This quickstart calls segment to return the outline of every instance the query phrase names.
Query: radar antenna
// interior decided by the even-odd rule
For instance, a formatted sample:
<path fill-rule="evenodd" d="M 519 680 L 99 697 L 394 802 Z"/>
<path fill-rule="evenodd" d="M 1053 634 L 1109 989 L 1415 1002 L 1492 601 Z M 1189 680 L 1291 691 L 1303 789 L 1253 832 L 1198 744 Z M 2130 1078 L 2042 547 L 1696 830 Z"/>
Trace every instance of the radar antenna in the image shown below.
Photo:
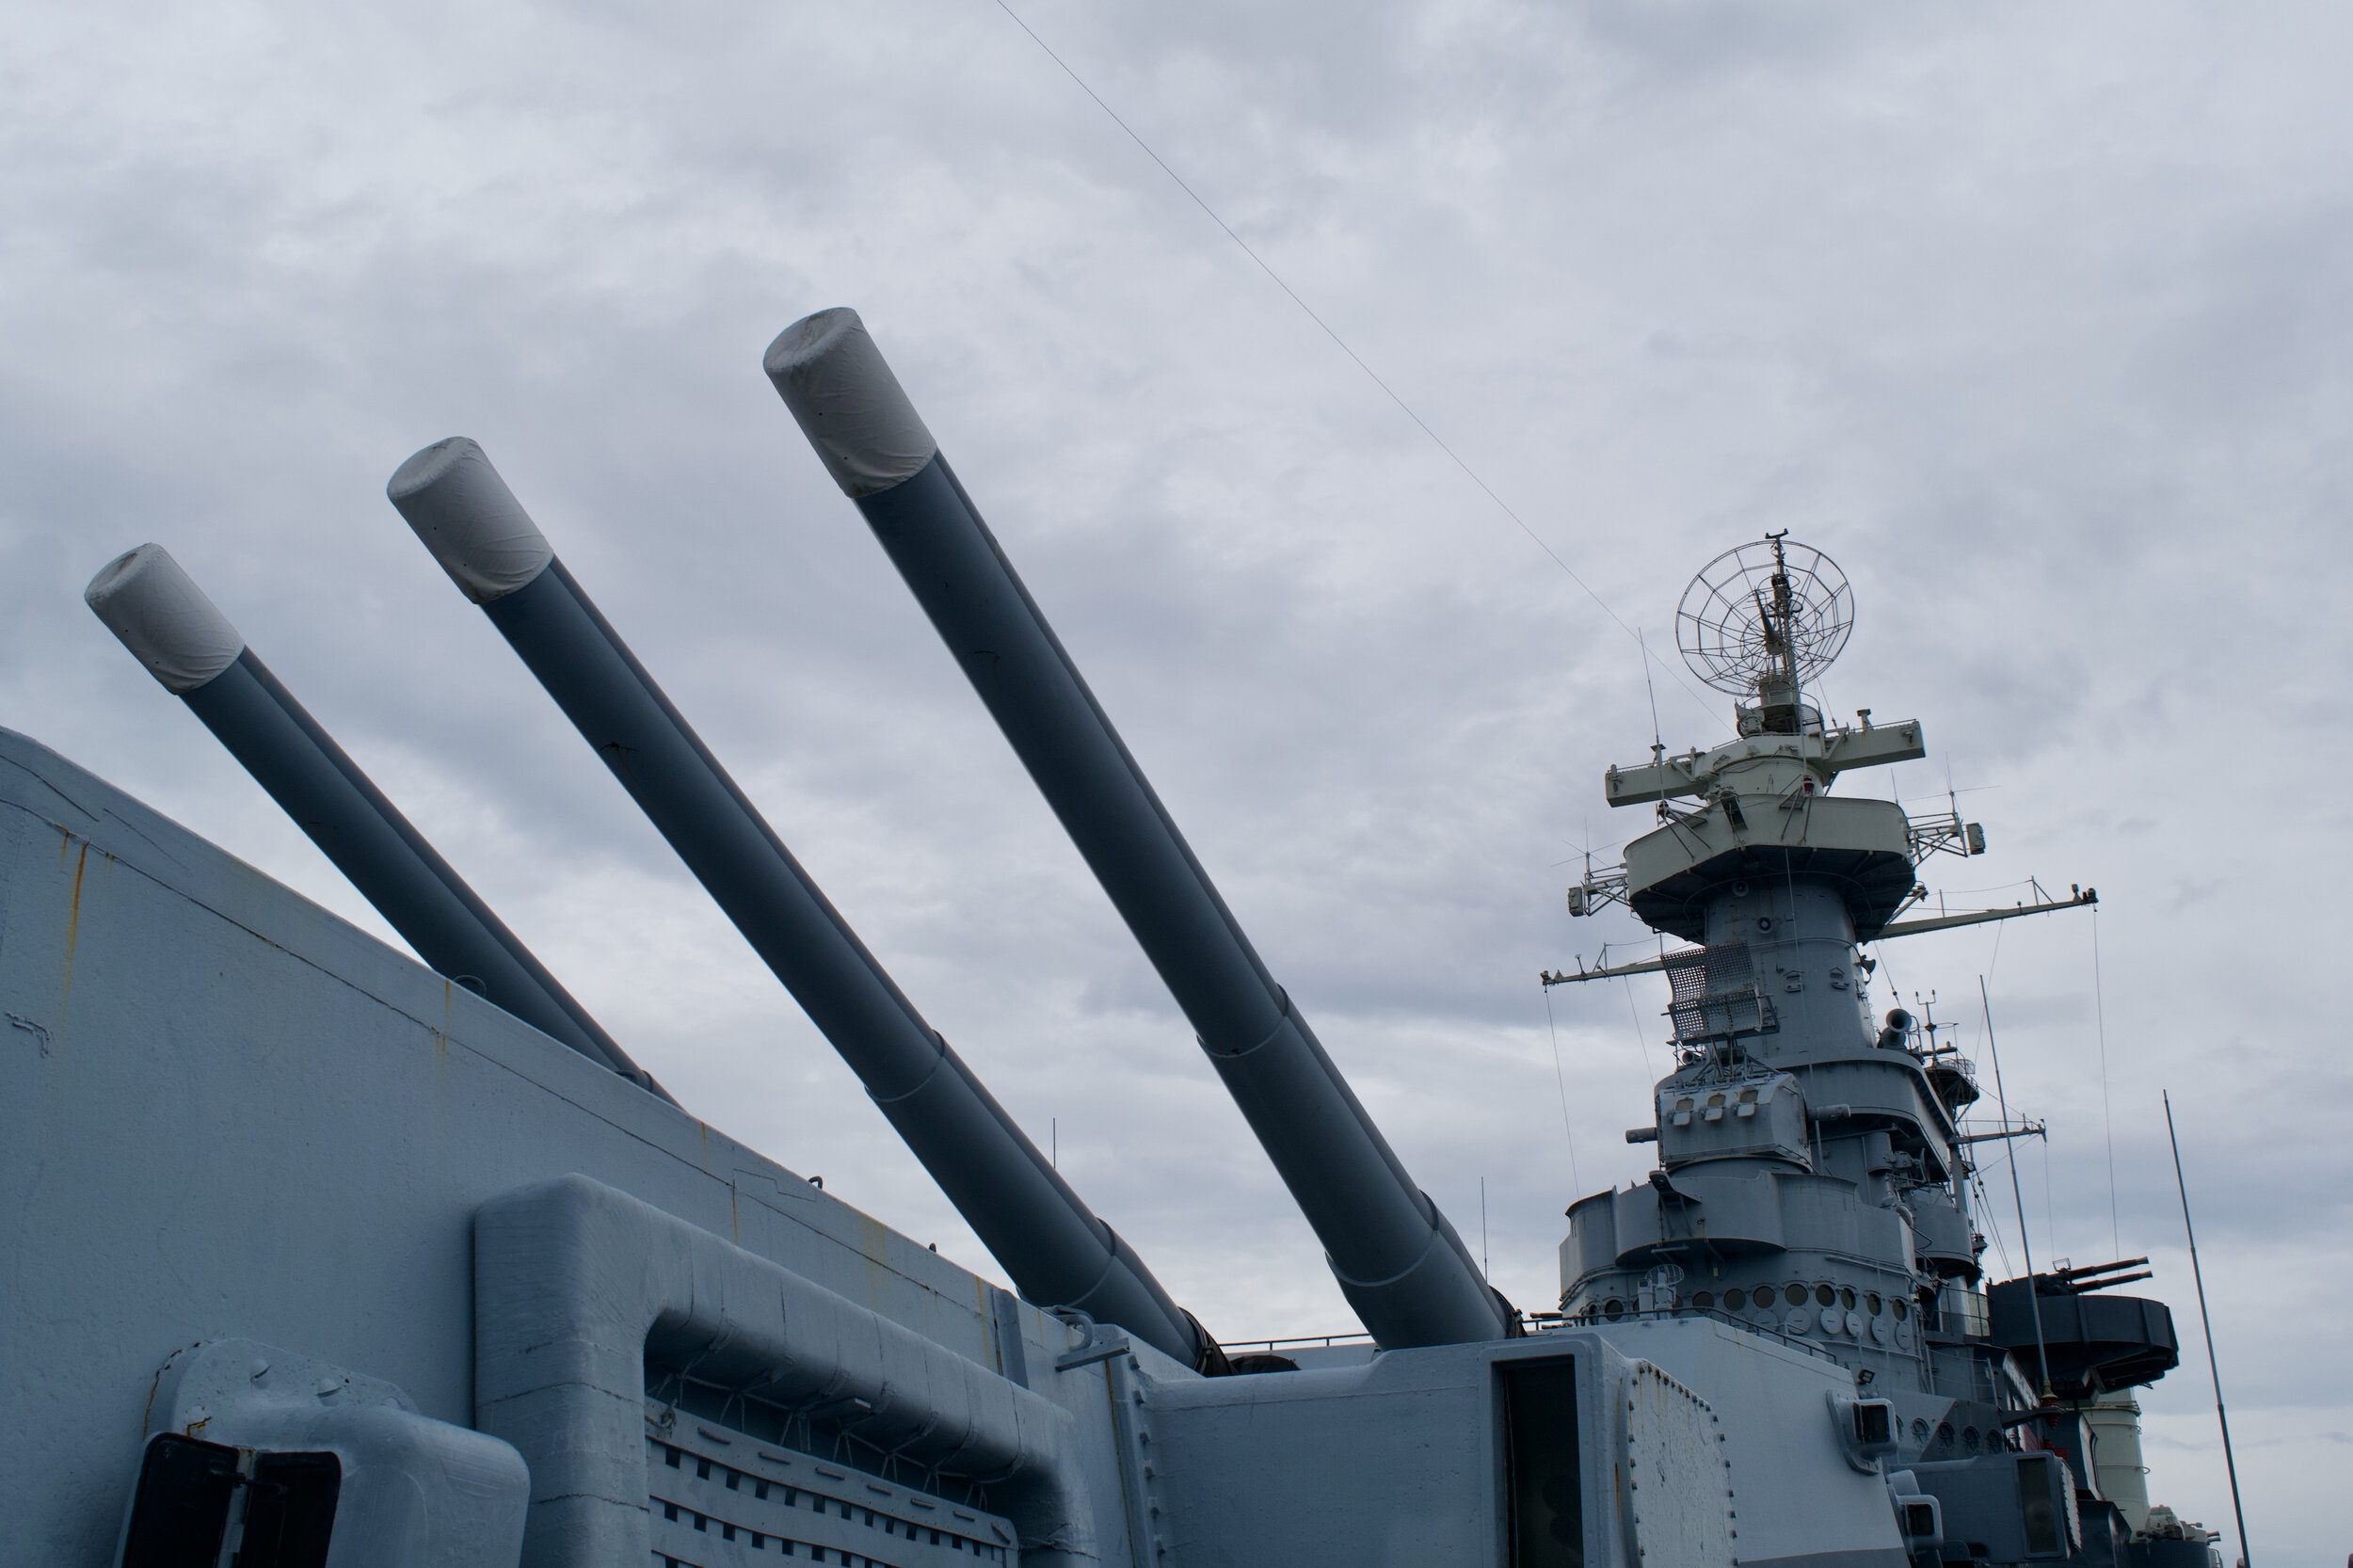
<path fill-rule="evenodd" d="M 1785 531 L 1726 551 L 1697 573 L 1683 596 L 1676 616 L 1678 648 L 1689 668 L 1712 687 L 1768 710 L 1795 709 L 1801 688 L 1833 661 L 1846 644 L 1853 620 L 1853 592 L 1839 567 L 1817 549 L 1789 541 Z"/>

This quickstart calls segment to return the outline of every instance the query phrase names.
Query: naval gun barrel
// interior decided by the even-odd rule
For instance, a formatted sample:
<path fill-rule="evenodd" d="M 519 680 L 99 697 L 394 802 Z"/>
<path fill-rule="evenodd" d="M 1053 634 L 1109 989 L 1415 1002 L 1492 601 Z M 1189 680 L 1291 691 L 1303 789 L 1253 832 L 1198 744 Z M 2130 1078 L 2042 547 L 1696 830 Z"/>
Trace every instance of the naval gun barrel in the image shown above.
<path fill-rule="evenodd" d="M 765 353 L 764 368 L 832 476 L 854 501 L 1197 1032 L 1201 1044 L 1323 1245 L 1339 1285 L 1373 1337 L 1385 1348 L 1491 1340 L 1513 1332 L 1517 1315 L 1485 1282 L 1446 1218 L 1414 1182 L 1279 984 L 1273 979 L 981 518 L 853 310 L 819 312 L 783 331 Z"/>
<path fill-rule="evenodd" d="M 283 686 L 167 551 L 152 542 L 118 557 L 98 572 L 86 590 L 86 602 L 160 683 L 184 702 L 429 967 L 560 1042 L 665 1099 L 672 1097 L 625 1053 L 492 912 Z"/>
<path fill-rule="evenodd" d="M 388 496 L 456 584 L 487 616 L 706 889 L 859 1078 L 873 1100 L 1026 1297 L 1037 1305 L 1076 1307 L 1206 1371 L 1223 1363 L 1217 1346 L 1107 1225 L 1094 1215 L 903 993 L 687 723 L 570 574 L 475 441 L 456 437 L 418 451 L 391 478 Z"/>

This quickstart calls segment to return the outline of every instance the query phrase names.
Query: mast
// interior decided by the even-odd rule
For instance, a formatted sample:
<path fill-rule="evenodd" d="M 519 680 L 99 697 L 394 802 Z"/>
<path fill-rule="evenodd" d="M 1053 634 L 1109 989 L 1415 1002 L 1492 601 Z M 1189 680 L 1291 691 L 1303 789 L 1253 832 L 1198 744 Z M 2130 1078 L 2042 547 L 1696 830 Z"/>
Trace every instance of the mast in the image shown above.
<path fill-rule="evenodd" d="M 2057 1399 L 2153 1380 L 2179 1357 L 2163 1303 L 2086 1293 L 2121 1282 L 2105 1270 L 2058 1281 L 2067 1297 L 2046 1304 L 2029 1255 L 2026 1278 L 1988 1287 L 1970 1199 L 1971 1143 L 2041 1132 L 2039 1124 L 1964 1132 L 1962 1119 L 1979 1097 L 1974 1067 L 1903 1008 L 1872 1017 L 1868 944 L 1924 931 L 2096 903 L 2089 890 L 2028 906 L 1902 922 L 1929 856 L 1982 854 L 1983 828 L 1954 817 L 1913 820 L 1898 803 L 1835 792 L 1847 773 L 1924 758 L 1925 731 L 1917 721 L 1828 725 L 1801 698 L 1849 637 L 1854 610 L 1845 575 L 1820 552 L 1775 533 L 1721 554 L 1694 578 L 1676 613 L 1678 643 L 1692 671 L 1735 700 L 1736 739 L 1604 775 L 1609 805 L 1656 805 L 1660 825 L 1627 841 L 1622 866 L 1588 871 L 1568 900 L 1573 917 L 1622 904 L 1652 929 L 1692 944 L 1649 961 L 1543 975 L 1547 986 L 1661 971 L 1668 980 L 1675 1069 L 1657 1084 L 1654 1126 L 1628 1129 L 1628 1142 L 1657 1145 L 1659 1163 L 1645 1184 L 1578 1200 L 1562 1256 L 1562 1311 L 1587 1323 L 1659 1311 L 1709 1313 L 1824 1351 L 1881 1389 L 1938 1395 L 1971 1389 L 1941 1424 L 1905 1432 L 1906 1459 L 1933 1466 L 1995 1451 L 2017 1413 L 2002 1409 L 1998 1374 L 2023 1365 L 2023 1385 Z"/>

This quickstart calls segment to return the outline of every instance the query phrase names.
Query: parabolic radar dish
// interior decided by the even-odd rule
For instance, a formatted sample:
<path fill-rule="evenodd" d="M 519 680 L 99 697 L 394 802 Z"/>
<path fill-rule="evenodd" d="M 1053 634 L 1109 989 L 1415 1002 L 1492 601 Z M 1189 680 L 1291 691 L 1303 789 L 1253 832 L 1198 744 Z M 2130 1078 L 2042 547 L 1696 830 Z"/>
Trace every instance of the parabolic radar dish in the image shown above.
<path fill-rule="evenodd" d="M 1689 667 L 1710 686 L 1738 697 L 1755 699 L 1769 686 L 1802 687 L 1837 657 L 1852 630 L 1853 592 L 1839 567 L 1820 551 L 1787 539 L 1785 534 L 1750 542 L 1720 554 L 1696 575 L 1682 597 L 1676 618 L 1678 646 Z"/>

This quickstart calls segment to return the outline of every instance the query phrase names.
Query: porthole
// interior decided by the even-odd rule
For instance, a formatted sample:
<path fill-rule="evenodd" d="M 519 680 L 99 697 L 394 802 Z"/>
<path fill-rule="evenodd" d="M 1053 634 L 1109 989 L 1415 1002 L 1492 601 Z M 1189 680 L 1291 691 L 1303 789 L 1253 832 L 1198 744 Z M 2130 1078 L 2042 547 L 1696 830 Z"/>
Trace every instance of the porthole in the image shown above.
<path fill-rule="evenodd" d="M 1839 1290 L 1839 1304 L 1844 1309 L 1850 1310 L 1854 1309 L 1857 1304 L 1857 1293 L 1849 1288 Z"/>
<path fill-rule="evenodd" d="M 1745 881 L 1736 881 L 1732 886 L 1732 891 L 1735 896 L 1743 897 L 1747 896 L 1751 890 L 1749 883 Z"/>
<path fill-rule="evenodd" d="M 1737 1312 L 1745 1309 L 1747 1305 L 1747 1293 L 1741 1288 L 1736 1288 L 1726 1292 L 1723 1299 L 1724 1307 L 1730 1311 Z"/>
<path fill-rule="evenodd" d="M 1774 921 L 1772 917 L 1767 916 L 1759 916 L 1755 922 L 1756 928 L 1760 934 L 1769 933 L 1774 928 Z"/>
<path fill-rule="evenodd" d="M 1914 1442 L 1924 1444 L 1929 1436 L 1929 1429 L 1924 1417 L 1914 1417 L 1911 1424 L 1911 1433 Z"/>
<path fill-rule="evenodd" d="M 1603 1317 L 1608 1320 L 1616 1321 L 1624 1315 L 1625 1309 L 1624 1304 L 1618 1298 L 1609 1298 L 1604 1302 L 1602 1308 Z"/>
<path fill-rule="evenodd" d="M 1712 1308 L 1715 1304 L 1715 1298 L 1713 1292 L 1703 1290 L 1695 1293 L 1691 1299 L 1691 1304 L 1695 1308 L 1705 1309 Z"/>
<path fill-rule="evenodd" d="M 1898 1322 L 1905 1321 L 1909 1316 L 1909 1304 L 1903 1298 L 1894 1298 L 1891 1304 L 1894 1316 Z"/>
<path fill-rule="evenodd" d="M 1792 1283 L 1785 1288 L 1785 1298 L 1787 1304 L 1792 1306 L 1801 1306 L 1807 1302 L 1808 1296 L 1807 1288 L 1803 1285 Z"/>
<path fill-rule="evenodd" d="M 1882 1301 L 1879 1293 L 1874 1292 L 1865 1294 L 1865 1299 L 1867 1310 L 1872 1316 L 1879 1316 L 1882 1309 Z"/>
<path fill-rule="evenodd" d="M 1838 1292 L 1827 1283 L 1817 1286 L 1815 1292 L 1815 1300 L 1819 1306 L 1828 1307 L 1836 1304 L 1838 1298 Z"/>
<path fill-rule="evenodd" d="M 1978 1432 L 1974 1426 L 1964 1427 L 1962 1433 L 1962 1448 L 1972 1453 L 1977 1452 L 1981 1445 Z"/>
<path fill-rule="evenodd" d="M 1939 1444 L 1945 1447 L 1949 1447 L 1954 1443 L 1955 1437 L 1954 1429 L 1947 1423 L 1939 1423 L 1936 1432 L 1936 1438 Z"/>

